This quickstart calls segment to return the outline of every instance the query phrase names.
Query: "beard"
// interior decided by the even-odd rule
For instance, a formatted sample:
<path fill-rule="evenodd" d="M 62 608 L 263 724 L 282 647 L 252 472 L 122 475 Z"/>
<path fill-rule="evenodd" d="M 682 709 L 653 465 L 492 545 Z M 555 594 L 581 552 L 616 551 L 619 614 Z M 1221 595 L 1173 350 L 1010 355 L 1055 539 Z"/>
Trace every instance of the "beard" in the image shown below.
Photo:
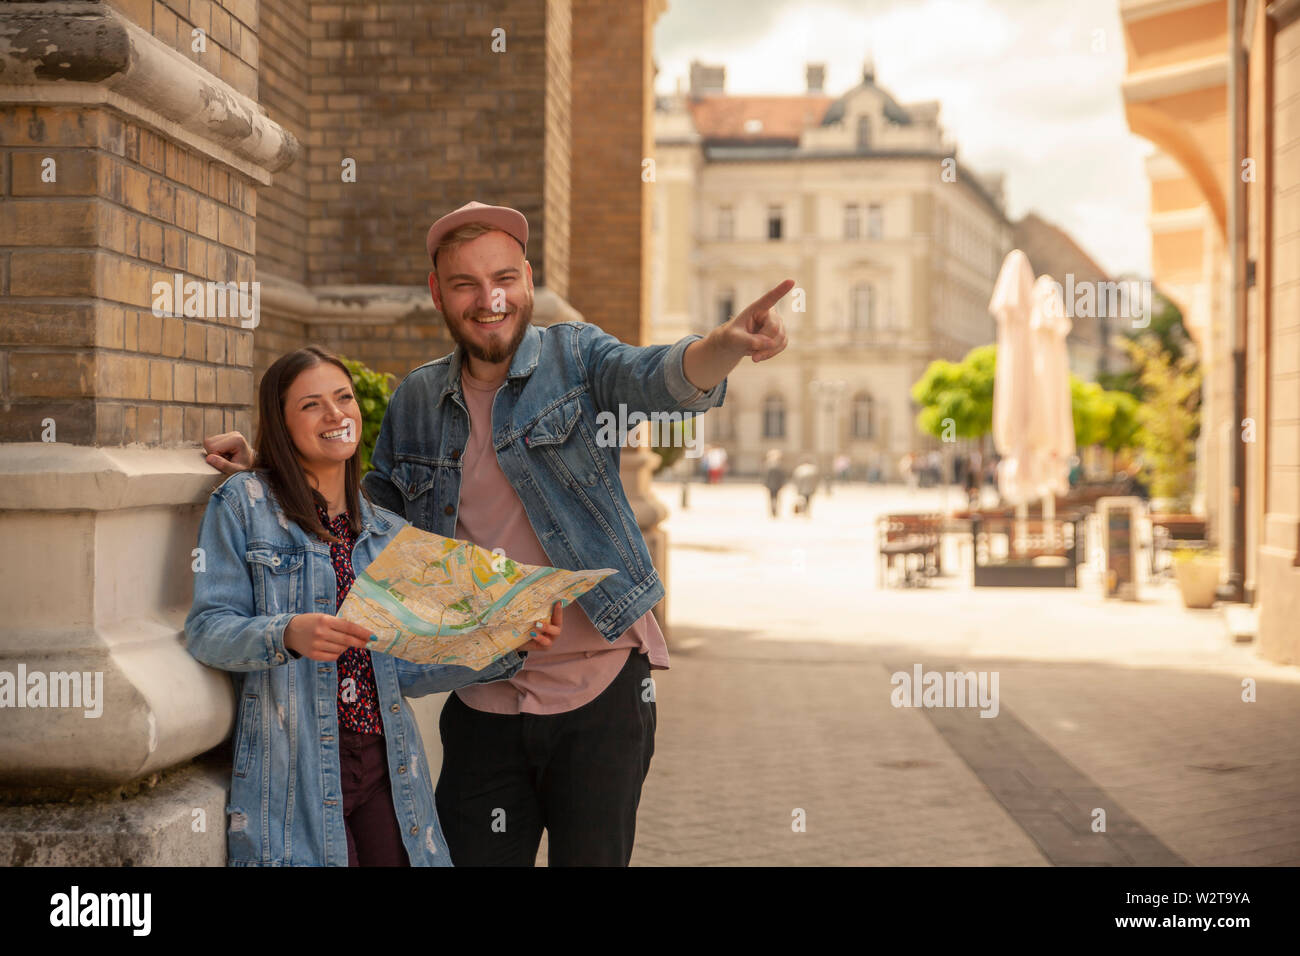
<path fill-rule="evenodd" d="M 503 344 L 492 344 L 485 348 L 469 338 L 464 332 L 462 323 L 468 324 L 474 322 L 474 316 L 481 316 L 486 314 L 475 311 L 465 312 L 455 320 L 443 316 L 449 332 L 455 342 L 468 354 L 479 361 L 491 363 L 500 363 L 512 357 L 530 326 L 533 312 L 532 296 L 516 310 L 506 312 L 506 322 L 517 312 L 519 317 L 513 334 L 510 340 Z"/>

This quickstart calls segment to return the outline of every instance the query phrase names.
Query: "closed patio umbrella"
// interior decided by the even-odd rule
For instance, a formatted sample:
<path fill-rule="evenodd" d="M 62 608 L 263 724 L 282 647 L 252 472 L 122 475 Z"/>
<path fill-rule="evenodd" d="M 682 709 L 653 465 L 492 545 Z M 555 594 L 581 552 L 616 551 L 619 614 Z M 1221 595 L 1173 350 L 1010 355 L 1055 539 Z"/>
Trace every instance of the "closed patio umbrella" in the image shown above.
<path fill-rule="evenodd" d="M 1069 461 L 1075 452 L 1075 445 L 1066 339 L 1072 325 L 1065 313 L 1061 285 L 1045 274 L 1034 283 L 1033 308 L 1029 323 L 1032 357 L 1034 397 L 1031 410 L 1029 443 L 1036 457 L 1035 476 L 1039 496 L 1064 495 L 1068 490 Z"/>
<path fill-rule="evenodd" d="M 1066 339 L 1072 325 L 1065 312 L 1061 286 L 1048 275 L 1038 277 L 1033 290 L 1033 307 L 1029 323 L 1032 358 L 1034 396 L 1031 405 L 1029 445 L 1035 460 L 1034 473 L 1038 493 L 1043 498 L 1043 516 L 1049 541 L 1055 544 L 1055 498 L 1068 492 L 1069 461 L 1075 450 L 1069 368 Z"/>
<path fill-rule="evenodd" d="M 1033 408 L 1033 359 L 1029 324 L 1033 306 L 1034 276 L 1028 259 L 1020 249 L 1013 249 L 1005 257 L 988 308 L 997 321 L 997 356 L 994 389 L 992 431 L 995 447 L 1002 457 L 998 471 L 998 489 L 1003 500 L 1019 507 L 1025 505 L 1039 490 L 1030 443 Z"/>

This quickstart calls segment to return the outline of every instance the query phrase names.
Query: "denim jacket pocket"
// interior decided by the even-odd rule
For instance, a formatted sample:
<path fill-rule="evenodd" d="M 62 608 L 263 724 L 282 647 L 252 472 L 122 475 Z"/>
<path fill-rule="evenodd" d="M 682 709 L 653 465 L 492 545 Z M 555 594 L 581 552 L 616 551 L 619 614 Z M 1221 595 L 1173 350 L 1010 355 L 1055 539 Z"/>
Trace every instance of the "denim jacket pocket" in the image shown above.
<path fill-rule="evenodd" d="M 436 473 L 433 467 L 425 463 L 399 459 L 394 463 L 390 476 L 391 482 L 403 496 L 406 520 L 418 524 L 431 518 L 432 501 L 431 492 L 435 483 Z"/>
<path fill-rule="evenodd" d="M 305 557 L 303 551 L 263 547 L 248 550 L 245 555 L 253 580 L 256 605 L 259 614 L 270 615 L 287 613 L 301 606 L 303 569 Z"/>
<path fill-rule="evenodd" d="M 256 733 L 259 705 L 259 699 L 256 695 L 248 694 L 243 697 L 239 722 L 237 743 L 234 756 L 233 773 L 235 777 L 246 777 Z"/>
<path fill-rule="evenodd" d="M 581 398 L 575 398 L 546 412 L 527 428 L 524 439 L 525 447 L 541 455 L 558 479 L 571 486 L 593 487 L 600 477 L 595 455 L 594 441 L 583 421 Z"/>

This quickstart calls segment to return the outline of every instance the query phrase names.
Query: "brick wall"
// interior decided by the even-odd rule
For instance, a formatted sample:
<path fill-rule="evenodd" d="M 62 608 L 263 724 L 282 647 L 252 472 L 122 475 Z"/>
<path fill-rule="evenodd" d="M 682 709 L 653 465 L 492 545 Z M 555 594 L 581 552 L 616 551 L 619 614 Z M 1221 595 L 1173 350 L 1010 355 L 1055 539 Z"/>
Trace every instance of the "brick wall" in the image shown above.
<path fill-rule="evenodd" d="M 108 0 L 109 4 L 171 48 L 180 52 L 252 99 L 258 98 L 259 43 L 258 38 L 258 0 Z M 194 28 L 201 28 L 205 34 L 204 51 L 195 51 Z"/>
<path fill-rule="evenodd" d="M 545 1 L 381 3 L 311 3 L 308 171 L 312 216 L 307 244 L 307 284 L 424 284 L 429 268 L 423 237 L 434 218 L 472 199 L 518 207 L 530 220 L 529 256 L 537 282 L 545 282 L 542 151 L 545 122 L 546 6 Z M 341 163 L 346 157 L 356 160 L 356 183 L 342 182 Z M 505 29 L 506 53 L 492 53 L 492 30 Z"/>
<path fill-rule="evenodd" d="M 310 212 L 306 170 L 311 160 L 306 136 L 311 123 L 307 103 L 309 83 L 309 0 L 260 0 L 259 34 L 262 39 L 260 70 L 260 101 L 272 119 L 290 131 L 302 145 L 298 160 L 288 168 L 275 174 L 272 185 L 261 190 L 259 195 L 257 264 L 259 271 L 268 271 L 299 282 L 306 280 L 307 246 Z"/>
<path fill-rule="evenodd" d="M 643 230 L 647 213 L 641 175 L 643 158 L 651 154 L 646 133 L 647 88 L 644 65 L 648 54 L 647 22 L 640 5 L 611 4 L 600 0 L 574 0 L 572 7 L 572 165 L 570 302 L 585 318 L 628 342 L 643 342 L 644 298 Z"/>
<path fill-rule="evenodd" d="M 107 445 L 196 441 L 205 434 L 248 425 L 247 408 L 252 396 L 252 334 L 240 328 L 238 315 L 223 320 L 153 316 L 152 284 L 182 273 L 186 280 L 252 281 L 256 193 L 244 178 L 106 110 L 37 106 L 0 109 L 0 311 L 6 318 L 0 325 L 0 397 L 8 413 L 0 419 L 0 441 L 40 441 L 44 419 L 54 419 L 58 442 Z M 55 182 L 42 181 L 43 160 L 54 159 Z"/>

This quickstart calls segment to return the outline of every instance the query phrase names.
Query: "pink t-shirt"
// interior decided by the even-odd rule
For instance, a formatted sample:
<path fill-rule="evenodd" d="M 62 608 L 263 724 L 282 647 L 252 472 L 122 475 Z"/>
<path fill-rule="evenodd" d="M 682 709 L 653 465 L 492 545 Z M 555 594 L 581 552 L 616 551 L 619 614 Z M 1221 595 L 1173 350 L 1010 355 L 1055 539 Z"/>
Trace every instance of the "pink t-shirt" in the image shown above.
<path fill-rule="evenodd" d="M 562 609 L 562 633 L 547 650 L 530 652 L 522 668 L 508 680 L 462 687 L 456 691 L 464 703 L 480 711 L 501 714 L 556 714 L 573 710 L 595 699 L 612 682 L 626 662 L 632 648 L 648 656 L 651 669 L 668 669 L 666 641 L 652 612 L 648 611 L 613 643 L 607 642 L 591 623 L 585 611 L 575 601 Z M 463 391 L 470 414 L 470 434 L 462 456 L 461 494 L 455 536 L 489 549 L 500 548 L 509 559 L 530 565 L 553 566 L 530 524 L 522 502 L 499 465 L 493 445 L 491 411 L 495 395 L 505 381 L 505 373 L 493 383 L 472 377 L 465 362 L 462 366 Z"/>

